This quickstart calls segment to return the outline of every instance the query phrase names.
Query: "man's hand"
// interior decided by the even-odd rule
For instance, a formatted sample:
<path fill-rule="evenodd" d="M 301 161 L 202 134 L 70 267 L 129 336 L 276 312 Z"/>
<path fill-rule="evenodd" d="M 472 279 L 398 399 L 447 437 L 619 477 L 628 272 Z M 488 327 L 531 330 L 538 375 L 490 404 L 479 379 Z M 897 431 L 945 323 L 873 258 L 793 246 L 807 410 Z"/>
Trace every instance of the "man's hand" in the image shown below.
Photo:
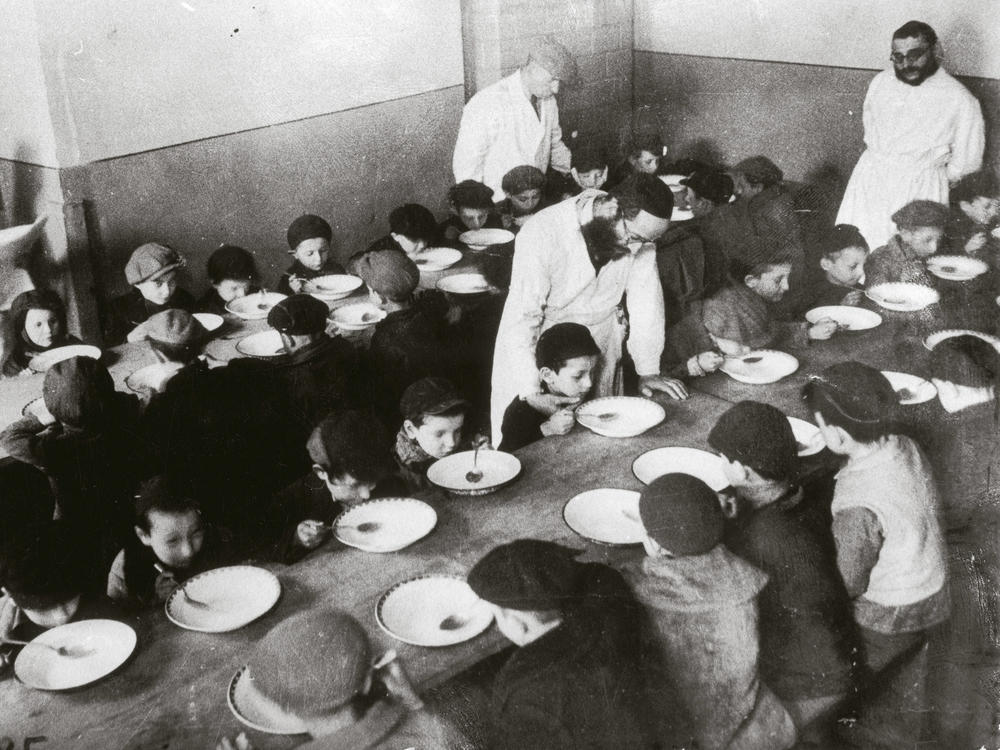
<path fill-rule="evenodd" d="M 829 318 L 824 318 L 809 326 L 808 331 L 808 337 L 813 340 L 827 340 L 832 337 L 839 327 L 837 322 Z"/>
<path fill-rule="evenodd" d="M 533 409 L 550 417 L 565 407 L 579 403 L 580 399 L 550 394 L 544 394 L 538 393 L 526 396 L 526 401 Z"/>
<path fill-rule="evenodd" d="M 561 435 L 568 434 L 572 429 L 575 419 L 572 410 L 568 409 L 562 409 L 554 414 L 545 422 L 539 427 L 544 436 Z"/>
<path fill-rule="evenodd" d="M 718 352 L 712 351 L 706 351 L 697 355 L 698 366 L 706 373 L 714 372 L 720 368 L 724 361 L 723 355 Z"/>
<path fill-rule="evenodd" d="M 310 550 L 315 548 L 322 544 L 326 537 L 329 530 L 326 525 L 321 522 L 313 520 L 304 520 L 298 524 L 296 531 L 296 541 L 303 547 Z"/>
<path fill-rule="evenodd" d="M 424 707 L 424 703 L 416 692 L 409 677 L 396 657 L 395 651 L 389 651 L 377 662 L 376 669 L 378 674 L 389 693 L 398 698 L 409 710 L 418 710 Z"/>
<path fill-rule="evenodd" d="M 655 392 L 661 392 L 666 394 L 671 398 L 677 400 L 683 400 L 688 398 L 688 392 L 682 381 L 658 374 L 641 376 L 639 380 L 639 390 L 642 395 L 648 397 L 652 397 Z"/>

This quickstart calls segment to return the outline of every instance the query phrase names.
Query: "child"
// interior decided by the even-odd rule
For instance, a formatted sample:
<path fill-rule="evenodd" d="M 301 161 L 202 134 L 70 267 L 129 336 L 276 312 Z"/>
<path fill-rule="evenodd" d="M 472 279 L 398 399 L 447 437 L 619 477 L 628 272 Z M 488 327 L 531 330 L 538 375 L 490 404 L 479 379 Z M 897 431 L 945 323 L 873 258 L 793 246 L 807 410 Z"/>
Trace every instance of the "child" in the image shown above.
<path fill-rule="evenodd" d="M 332 234 L 331 226 L 321 217 L 309 213 L 295 219 L 288 228 L 286 235 L 289 251 L 294 260 L 278 282 L 277 292 L 287 295 L 301 292 L 305 281 L 326 275 L 345 274 L 344 268 L 330 257 Z"/>
<path fill-rule="evenodd" d="M 600 351 L 586 326 L 574 323 L 559 323 L 541 333 L 536 345 L 535 357 L 543 392 L 563 397 L 567 406 L 551 415 L 540 412 L 520 398 L 515 398 L 507 408 L 503 418 L 500 450 L 510 452 L 548 436 L 566 434 L 573 428 L 574 418 L 572 409 L 591 391 L 593 371 L 599 359 Z"/>
<path fill-rule="evenodd" d="M 369 414 L 357 411 L 347 411 L 332 414 L 323 419 L 312 432 L 306 445 L 307 452 L 313 464 L 311 473 L 299 479 L 276 495 L 263 531 L 268 535 L 276 531 L 279 535 L 274 548 L 278 558 L 288 563 L 294 562 L 323 543 L 329 534 L 331 523 L 347 506 L 363 502 L 373 497 L 402 496 L 406 494 L 405 484 L 392 473 L 394 467 L 391 451 L 391 439 L 380 423 Z"/>
<path fill-rule="evenodd" d="M 104 325 L 105 345 L 114 346 L 127 340 L 138 340 L 144 336 L 139 326 L 155 313 L 172 308 L 190 311 L 194 309 L 194 299 L 187 291 L 177 286 L 178 271 L 185 265 L 185 259 L 172 248 L 156 243 L 147 243 L 134 250 L 125 267 L 125 275 L 128 283 L 134 287 L 132 291 L 111 301 Z"/>
<path fill-rule="evenodd" d="M 868 366 L 853 361 L 830 366 L 808 381 L 803 394 L 830 451 L 847 459 L 836 478 L 832 509 L 838 566 L 853 604 L 853 612 L 861 637 L 866 668 L 875 675 L 891 675 L 888 700 L 898 705 L 887 706 L 880 695 L 869 701 L 869 710 L 854 727 L 854 741 L 876 744 L 876 739 L 898 748 L 918 741 L 920 722 L 902 714 L 920 711 L 927 656 L 926 645 L 930 629 L 948 618 L 947 555 L 937 517 L 938 499 L 929 463 L 910 438 L 893 433 L 890 420 L 897 405 L 897 396 L 883 374 Z M 895 688 L 909 692 L 902 707 L 891 691 Z"/>
<path fill-rule="evenodd" d="M 949 195 L 951 206 L 949 220 L 946 233 L 950 252 L 956 254 L 964 253 L 990 261 L 995 268 L 999 259 L 994 256 L 1000 248 L 1000 231 L 997 227 L 1000 216 L 1000 188 L 994 175 L 985 170 L 965 176 L 951 188 Z"/>
<path fill-rule="evenodd" d="M 212 253 L 207 262 L 206 271 L 212 287 L 199 299 L 197 307 L 198 311 L 222 315 L 226 314 L 226 305 L 230 302 L 258 290 L 259 277 L 252 255 L 245 249 L 231 245 L 223 244 Z"/>
<path fill-rule="evenodd" d="M 643 174 L 656 175 L 659 169 L 661 159 L 667 152 L 659 133 L 638 133 L 633 135 L 626 148 L 625 160 L 615 168 L 608 182 L 610 186 L 615 187 L 629 178 L 637 174 Z"/>
<path fill-rule="evenodd" d="M 361 259 L 371 252 L 389 249 L 403 252 L 406 256 L 413 258 L 437 240 L 438 234 L 437 222 L 430 210 L 419 204 L 405 204 L 394 209 L 389 216 L 390 233 L 375 241 L 363 251 L 353 254 L 347 263 L 351 273 L 358 275 L 358 265 Z"/>
<path fill-rule="evenodd" d="M 645 691 L 641 676 L 640 639 L 642 612 L 620 574 L 603 564 L 575 562 L 578 552 L 547 541 L 523 539 L 491 549 L 468 573 L 468 584 L 494 613 L 499 630 L 518 647 L 501 668 L 493 685 L 491 749 L 546 748 L 553 750 L 639 748 L 651 747 L 647 732 L 650 713 L 645 709 Z"/>
<path fill-rule="evenodd" d="M 604 150 L 596 146 L 584 145 L 573 150 L 572 157 L 573 166 L 571 170 L 571 176 L 581 190 L 588 189 L 601 189 L 607 181 L 608 177 L 609 161 Z"/>
<path fill-rule="evenodd" d="M 396 437 L 394 456 L 400 475 L 406 482 L 411 492 L 427 489 L 431 487 L 426 477 L 427 470 L 432 463 L 454 452 L 462 441 L 462 434 L 468 403 L 460 397 L 452 384 L 444 378 L 428 377 L 412 383 L 403 393 L 400 404 L 403 423 Z"/>
<path fill-rule="evenodd" d="M 528 218 L 539 210 L 546 179 L 545 175 L 534 166 L 522 165 L 513 168 L 504 175 L 501 185 L 506 197 L 498 206 L 504 228 L 516 233 Z"/>
<path fill-rule="evenodd" d="M 723 544 L 724 518 L 718 497 L 704 482 L 690 475 L 673 473 L 658 478 L 641 490 L 638 512 L 647 536 L 644 542 L 647 556 L 639 566 L 630 568 L 629 577 L 639 601 L 650 610 L 668 680 L 673 684 L 686 712 L 699 748 L 789 749 L 795 742 L 795 725 L 782 704 L 760 680 L 758 672 L 757 598 L 768 580 L 765 574 L 733 554 Z"/>
<path fill-rule="evenodd" d="M 869 249 L 867 243 L 855 226 L 842 224 L 834 227 L 826 236 L 820 248 L 819 270 L 823 273 L 810 286 L 806 297 L 811 307 L 831 305 L 858 305 L 862 297 L 866 261 Z"/>
<path fill-rule="evenodd" d="M 801 486 L 795 482 L 798 471 L 797 444 L 786 416 L 772 406 L 746 400 L 730 408 L 719 419 L 708 436 L 708 444 L 721 455 L 724 473 L 736 495 L 737 514 L 727 524 L 725 543 L 729 549 L 767 574 L 770 580 L 760 595 L 761 673 L 770 688 L 781 698 L 801 734 L 812 723 L 828 723 L 836 706 L 846 698 L 851 687 L 853 621 L 846 591 L 840 578 L 829 523 L 827 482 Z"/>
<path fill-rule="evenodd" d="M 924 264 L 925 259 L 936 253 L 943 244 L 944 234 L 950 212 L 943 204 L 927 200 L 916 200 L 905 205 L 890 217 L 897 226 L 897 232 L 886 245 L 872 251 L 866 261 L 864 271 L 867 288 L 887 282 L 907 282 L 934 286 Z"/>
<path fill-rule="evenodd" d="M 220 541 L 211 526 L 204 522 L 199 505 L 193 500 L 177 492 L 163 476 L 155 476 L 141 484 L 135 503 L 135 538 L 128 541 L 112 563 L 107 582 L 107 596 L 113 600 L 122 601 L 127 600 L 137 604 L 155 604 L 164 602 L 178 585 L 197 573 L 220 565 L 223 558 Z"/>
<path fill-rule="evenodd" d="M 451 246 L 457 246 L 459 236 L 466 231 L 487 228 L 503 228 L 500 219 L 494 212 L 494 206 L 492 198 L 493 191 L 483 183 L 472 180 L 465 180 L 449 188 L 448 198 L 453 213 L 437 226 L 441 241 Z"/>
<path fill-rule="evenodd" d="M 10 377 L 31 372 L 29 366 L 31 359 L 41 353 L 57 347 L 83 343 L 67 332 L 65 307 L 59 296 L 53 290 L 35 289 L 20 293 L 11 304 L 9 314 L 14 344 L 3 366 L 3 375 Z"/>
<path fill-rule="evenodd" d="M 162 393 L 169 382 L 186 368 L 191 372 L 207 370 L 207 363 L 199 358 L 202 343 L 209 333 L 194 316 L 186 311 L 170 309 L 151 316 L 143 326 L 146 339 L 158 363 L 154 370 L 141 384 L 144 398 L 149 398 L 156 393 Z"/>

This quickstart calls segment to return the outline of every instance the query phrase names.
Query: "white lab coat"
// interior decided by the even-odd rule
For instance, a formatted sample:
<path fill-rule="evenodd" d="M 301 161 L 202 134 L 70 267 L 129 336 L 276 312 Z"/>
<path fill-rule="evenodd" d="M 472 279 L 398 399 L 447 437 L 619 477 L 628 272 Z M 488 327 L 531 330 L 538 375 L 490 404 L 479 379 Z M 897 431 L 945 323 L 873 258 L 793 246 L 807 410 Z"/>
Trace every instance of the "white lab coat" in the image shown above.
<path fill-rule="evenodd" d="M 559 322 L 576 322 L 588 327 L 602 353 L 591 396 L 613 395 L 622 391 L 619 370 L 625 329 L 619 307 L 626 292 L 630 326 L 628 347 L 639 375 L 659 374 L 664 340 L 664 301 L 656 266 L 655 246 L 648 244 L 629 255 L 606 264 L 596 275 L 580 227 L 583 220 L 589 220 L 590 208 L 599 191 L 589 190 L 531 216 L 516 236 L 510 289 L 497 334 L 492 376 L 491 419 L 494 445 L 500 445 L 503 413 L 517 395 L 541 392 L 534 356 L 535 346 L 540 333 Z"/>
<path fill-rule="evenodd" d="M 502 178 L 512 168 L 523 165 L 534 165 L 544 173 L 551 167 L 559 171 L 569 172 L 572 154 L 562 141 L 556 99 L 552 97 L 538 100 L 540 115 L 536 113 L 521 84 L 521 72 L 517 72 L 477 92 L 465 105 L 453 157 L 453 170 L 456 182 L 470 179 L 482 182 L 494 190 L 494 201 L 501 201 L 505 196 L 501 187 Z"/>
<path fill-rule="evenodd" d="M 967 89 L 941 68 L 917 87 L 897 80 L 893 69 L 878 73 L 870 85 L 864 102 L 863 117 L 866 148 L 850 177 L 836 222 L 856 225 L 872 249 L 884 245 L 896 231 L 890 216 L 904 205 L 916 199 L 927 199 L 947 204 L 949 184 L 981 168 L 984 146 L 984 125 L 979 103 Z"/>

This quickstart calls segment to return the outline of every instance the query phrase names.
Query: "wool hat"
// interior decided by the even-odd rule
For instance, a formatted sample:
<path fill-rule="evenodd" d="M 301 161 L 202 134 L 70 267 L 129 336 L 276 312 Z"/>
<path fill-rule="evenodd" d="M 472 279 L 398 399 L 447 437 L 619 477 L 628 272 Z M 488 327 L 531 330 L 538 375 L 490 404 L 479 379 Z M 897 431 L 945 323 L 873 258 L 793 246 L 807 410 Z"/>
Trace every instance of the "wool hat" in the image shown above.
<path fill-rule="evenodd" d="M 106 416 L 115 392 L 113 380 L 105 366 L 93 358 L 77 356 L 56 363 L 46 372 L 43 384 L 43 397 L 46 408 L 60 423 L 76 427 L 88 427 L 100 424 Z"/>
<path fill-rule="evenodd" d="M 900 228 L 939 227 L 945 227 L 949 218 L 949 207 L 935 201 L 923 200 L 915 200 L 905 205 L 891 216 L 892 221 Z"/>
<path fill-rule="evenodd" d="M 781 169 L 765 156 L 757 155 L 740 161 L 732 171 L 743 175 L 750 183 L 761 184 L 766 187 L 781 182 L 783 178 L 783 173 Z"/>
<path fill-rule="evenodd" d="M 453 384 L 447 379 L 440 377 L 427 377 L 410 384 L 403 392 L 400 403 L 400 412 L 405 419 L 413 420 L 425 415 L 440 415 L 458 406 L 468 406 L 468 402 L 460 396 Z"/>
<path fill-rule="evenodd" d="M 152 341 L 175 346 L 184 346 L 200 340 L 209 333 L 200 322 L 190 313 L 184 310 L 171 308 L 157 313 L 149 317 L 144 326 L 146 338 Z"/>
<path fill-rule="evenodd" d="M 457 207 L 481 209 L 492 209 L 494 206 L 492 189 L 478 181 L 469 179 L 462 181 L 450 188 L 448 194 L 450 202 Z"/>
<path fill-rule="evenodd" d="M 333 712 L 362 691 L 372 667 L 372 649 L 364 629 L 348 614 L 330 609 L 298 613 L 282 621 L 269 631 L 257 644 L 247 663 L 252 684 L 260 693 L 283 709 L 299 717 L 318 718 Z"/>
<path fill-rule="evenodd" d="M 953 204 L 960 202 L 971 202 L 978 197 L 1000 198 L 1000 189 L 996 175 L 988 171 L 984 170 L 964 177 L 949 190 L 949 198 Z"/>
<path fill-rule="evenodd" d="M 278 302 L 268 313 L 267 322 L 274 330 L 290 335 L 311 335 L 323 333 L 326 329 L 329 310 L 326 304 L 307 294 L 294 294 Z"/>
<path fill-rule="evenodd" d="M 134 286 L 144 282 L 153 280 L 172 270 L 185 266 L 185 260 L 179 253 L 171 248 L 157 243 L 147 243 L 139 247 L 133 252 L 125 266 L 125 275 L 129 284 Z"/>
<path fill-rule="evenodd" d="M 552 542 L 530 539 L 522 539 L 493 548 L 472 568 L 467 577 L 468 584 L 481 599 L 504 608 L 525 611 L 542 611 L 565 608 L 572 600 L 580 596 L 585 582 L 585 566 L 575 560 L 581 551 L 564 547 Z"/>
<path fill-rule="evenodd" d="M 419 285 L 420 273 L 416 263 L 403 252 L 397 249 L 389 248 L 367 252 L 358 257 L 352 269 L 356 275 L 360 277 L 371 290 L 393 301 L 402 301 L 409 297 Z"/>
<path fill-rule="evenodd" d="M 320 238 L 330 241 L 332 237 L 332 230 L 328 222 L 318 216 L 310 214 L 306 214 L 296 218 L 288 228 L 286 235 L 288 245 L 293 252 L 305 240 L 316 238 Z"/>
<path fill-rule="evenodd" d="M 782 412 L 770 405 L 752 401 L 741 401 L 722 414 L 708 435 L 708 444 L 729 459 L 737 461 L 753 469 L 766 478 L 785 480 L 794 478 L 798 470 L 797 444 L 789 422 Z"/>
<path fill-rule="evenodd" d="M 226 280 L 254 280 L 257 276 L 257 270 L 251 253 L 244 248 L 232 245 L 223 244 L 210 255 L 206 265 L 206 272 L 211 283 L 216 284 Z"/>
<path fill-rule="evenodd" d="M 930 367 L 930 375 L 937 379 L 968 387 L 981 388 L 997 384 L 1000 373 L 1000 354 L 993 345 L 976 336 L 964 335 L 945 339 L 939 342 L 931 352 Z"/>
<path fill-rule="evenodd" d="M 678 181 L 683 185 L 689 187 L 700 197 L 708 200 L 716 204 L 726 204 L 733 194 L 734 186 L 732 178 L 724 172 L 716 170 L 699 170 Z"/>
<path fill-rule="evenodd" d="M 671 219 L 674 203 L 673 192 L 659 178 L 649 174 L 641 173 L 636 173 L 627 178 L 611 191 L 618 199 L 627 217 L 630 211 L 640 210 L 662 219 Z"/>
<path fill-rule="evenodd" d="M 535 62 L 548 72 L 552 77 L 562 82 L 572 84 L 578 80 L 578 70 L 575 60 L 566 47 L 556 41 L 552 35 L 545 35 L 534 40 L 529 50 L 528 60 Z"/>
<path fill-rule="evenodd" d="M 541 190 L 545 184 L 545 176 L 538 168 L 528 165 L 521 165 L 513 168 L 506 173 L 502 179 L 501 184 L 502 189 L 507 195 L 516 194 L 533 189 Z"/>
<path fill-rule="evenodd" d="M 391 211 L 389 216 L 390 232 L 399 234 L 414 240 L 423 240 L 429 243 L 433 241 L 438 235 L 437 223 L 431 211 L 422 205 L 413 203 L 400 206 Z"/>
<path fill-rule="evenodd" d="M 718 496 L 703 481 L 691 475 L 680 473 L 670 473 L 657 478 L 641 491 L 639 505 L 639 515 L 647 534 L 667 551 L 676 556 L 694 556 L 709 553 L 723 538 L 724 518 Z"/>
<path fill-rule="evenodd" d="M 898 398 L 888 379 L 877 369 L 856 361 L 846 361 L 827 367 L 818 375 L 810 376 L 809 380 L 812 387 L 821 389 L 830 405 L 850 420 L 862 423 L 876 423 L 890 418 L 898 404 Z"/>
<path fill-rule="evenodd" d="M 577 357 L 600 355 L 600 350 L 587 327 L 577 323 L 559 323 L 542 332 L 537 341 L 535 351 L 535 359 L 537 368 L 546 367 L 556 369 L 567 360 Z"/>

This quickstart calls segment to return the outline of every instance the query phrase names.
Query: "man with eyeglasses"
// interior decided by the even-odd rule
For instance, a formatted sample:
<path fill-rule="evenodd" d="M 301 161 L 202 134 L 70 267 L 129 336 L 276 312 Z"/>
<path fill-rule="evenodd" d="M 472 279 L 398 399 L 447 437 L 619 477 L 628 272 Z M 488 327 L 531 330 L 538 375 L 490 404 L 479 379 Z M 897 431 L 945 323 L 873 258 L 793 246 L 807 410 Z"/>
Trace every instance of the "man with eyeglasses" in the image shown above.
<path fill-rule="evenodd" d="M 984 149 L 984 124 L 979 102 L 967 89 L 940 66 L 937 54 L 937 35 L 930 26 L 920 21 L 909 21 L 894 32 L 890 58 L 893 67 L 876 75 L 869 87 L 863 107 L 863 120 L 866 149 L 859 160 L 849 182 L 835 223 L 856 225 L 872 248 L 883 246 L 893 234 L 892 214 L 907 203 L 920 198 L 948 204 L 949 185 L 980 168 Z"/>

